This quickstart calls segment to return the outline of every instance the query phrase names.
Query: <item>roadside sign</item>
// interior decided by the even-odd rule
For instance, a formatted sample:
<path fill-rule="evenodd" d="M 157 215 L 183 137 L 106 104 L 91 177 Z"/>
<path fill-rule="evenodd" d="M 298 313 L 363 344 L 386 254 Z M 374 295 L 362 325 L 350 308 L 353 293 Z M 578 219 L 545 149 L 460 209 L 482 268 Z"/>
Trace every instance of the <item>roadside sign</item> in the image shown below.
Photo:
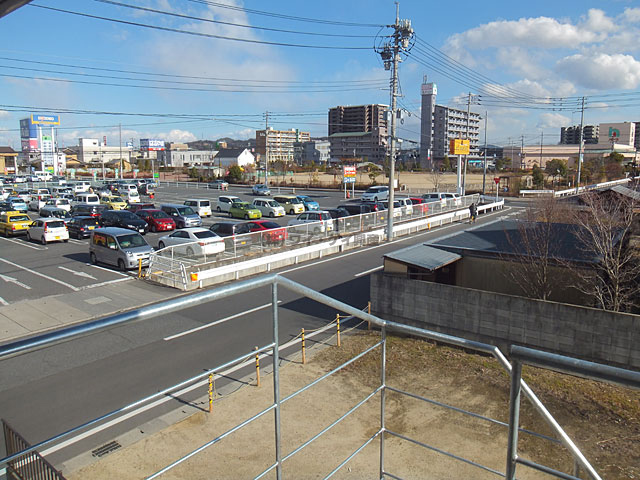
<path fill-rule="evenodd" d="M 343 176 L 346 177 L 355 177 L 356 175 L 356 166 L 354 165 L 347 165 L 343 166 Z"/>
<path fill-rule="evenodd" d="M 449 147 L 449 153 L 453 155 L 468 155 L 470 152 L 470 141 L 466 139 L 465 140 L 461 139 L 451 139 Z"/>
<path fill-rule="evenodd" d="M 494 177 L 494 182 L 497 184 L 499 184 L 500 180 L 500 177 Z"/>
<path fill-rule="evenodd" d="M 343 179 L 343 183 L 355 183 L 356 179 L 355 177 L 344 177 Z"/>
<path fill-rule="evenodd" d="M 159 178 L 159 172 L 157 172 L 153 174 L 154 179 L 155 178 Z"/>

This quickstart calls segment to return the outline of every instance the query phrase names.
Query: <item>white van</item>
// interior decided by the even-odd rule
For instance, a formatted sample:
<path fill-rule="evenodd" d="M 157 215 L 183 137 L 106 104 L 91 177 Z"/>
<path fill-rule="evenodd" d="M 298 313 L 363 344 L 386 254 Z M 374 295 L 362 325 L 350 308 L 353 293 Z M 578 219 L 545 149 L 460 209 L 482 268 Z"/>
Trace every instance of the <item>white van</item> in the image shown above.
<path fill-rule="evenodd" d="M 422 195 L 422 198 L 427 202 L 431 202 L 440 201 L 445 207 L 448 200 L 452 200 L 452 204 L 459 207 L 462 203 L 460 195 L 458 193 L 448 192 L 433 192 Z"/>
<path fill-rule="evenodd" d="M 187 199 L 184 203 L 184 205 L 189 206 L 201 217 L 209 217 L 212 215 L 211 204 L 208 199 Z"/>
<path fill-rule="evenodd" d="M 100 199 L 98 195 L 93 193 L 80 193 L 74 197 L 73 202 L 72 200 L 73 205 L 81 204 L 85 204 L 100 205 Z"/>
<path fill-rule="evenodd" d="M 73 184 L 73 187 L 74 193 L 81 193 L 88 192 L 91 186 L 90 182 L 81 181 Z"/>
<path fill-rule="evenodd" d="M 241 201 L 240 197 L 228 195 L 218 197 L 216 210 L 219 212 L 229 212 L 232 203 Z"/>

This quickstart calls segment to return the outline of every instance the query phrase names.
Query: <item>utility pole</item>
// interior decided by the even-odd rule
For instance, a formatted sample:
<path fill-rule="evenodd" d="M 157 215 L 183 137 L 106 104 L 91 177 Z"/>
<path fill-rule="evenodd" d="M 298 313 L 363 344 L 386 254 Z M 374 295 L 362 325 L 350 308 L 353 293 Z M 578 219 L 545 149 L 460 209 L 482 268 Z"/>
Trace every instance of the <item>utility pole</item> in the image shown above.
<path fill-rule="evenodd" d="M 520 168 L 523 169 L 524 169 L 524 135 L 521 135 L 521 142 L 520 161 Z"/>
<path fill-rule="evenodd" d="M 265 113 L 265 182 L 264 180 L 265 185 L 268 185 L 268 178 L 269 160 L 269 156 L 268 133 L 268 123 L 269 113 L 267 110 Z"/>
<path fill-rule="evenodd" d="M 391 111 L 389 143 L 390 148 L 389 161 L 390 165 L 389 172 L 389 183 L 387 231 L 387 240 L 392 242 L 393 236 L 394 200 L 395 172 L 395 149 L 396 137 L 398 74 L 398 65 L 401 60 L 400 53 L 408 51 L 410 47 L 410 42 L 413 35 L 413 31 L 410 20 L 399 20 L 399 3 L 395 1 L 396 5 L 396 15 L 395 24 L 388 26 L 394 29 L 392 36 L 392 44 L 386 42 L 378 51 L 382 58 L 386 70 L 392 69 L 391 82 Z"/>
<path fill-rule="evenodd" d="M 543 143 L 544 133 L 545 132 L 541 131 L 540 151 L 540 168 L 543 168 L 543 164 L 542 160 L 543 154 Z"/>
<path fill-rule="evenodd" d="M 485 111 L 485 115 L 484 144 L 484 149 L 483 172 L 483 183 L 482 194 L 485 195 L 486 181 L 487 159 L 487 133 L 488 115 L 488 111 Z"/>
<path fill-rule="evenodd" d="M 579 189 L 581 173 L 581 168 L 583 161 L 583 144 L 584 136 L 583 138 L 584 116 L 584 111 L 585 97 L 582 97 L 581 108 L 581 118 L 579 140 L 579 149 L 578 166 L 577 173 L 576 190 L 576 194 L 579 194 Z"/>
<path fill-rule="evenodd" d="M 120 167 L 120 178 L 122 179 L 124 178 L 123 173 L 123 169 L 122 148 L 122 135 L 121 122 L 119 125 L 119 147 Z"/>
<path fill-rule="evenodd" d="M 471 143 L 469 134 L 470 126 L 470 112 L 471 96 L 471 92 L 468 93 L 467 111 L 466 134 L 466 138 L 469 142 L 469 147 Z M 468 155 L 465 155 L 464 162 L 464 166 L 462 184 L 462 191 L 461 193 L 463 196 L 466 195 L 466 178 L 468 159 Z"/>

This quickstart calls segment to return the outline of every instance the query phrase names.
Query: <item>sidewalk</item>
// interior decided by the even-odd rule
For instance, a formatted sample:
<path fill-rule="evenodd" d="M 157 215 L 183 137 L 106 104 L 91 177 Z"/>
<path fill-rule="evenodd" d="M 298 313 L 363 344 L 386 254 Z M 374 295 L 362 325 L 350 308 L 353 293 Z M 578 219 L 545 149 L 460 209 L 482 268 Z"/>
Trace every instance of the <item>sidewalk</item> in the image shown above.
<path fill-rule="evenodd" d="M 110 315 L 164 300 L 179 295 L 181 292 L 169 288 L 159 289 L 133 277 L 124 281 L 64 294 L 49 296 L 37 299 L 25 300 L 8 305 L 0 307 L 0 343 L 6 343 L 24 337 Z"/>

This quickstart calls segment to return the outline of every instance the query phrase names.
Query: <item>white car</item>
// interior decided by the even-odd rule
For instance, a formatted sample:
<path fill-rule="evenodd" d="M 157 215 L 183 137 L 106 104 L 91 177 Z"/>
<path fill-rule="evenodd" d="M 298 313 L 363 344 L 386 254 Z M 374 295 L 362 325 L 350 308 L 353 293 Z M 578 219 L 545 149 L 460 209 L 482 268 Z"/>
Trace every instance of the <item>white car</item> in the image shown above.
<path fill-rule="evenodd" d="M 26 203 L 30 202 L 32 194 L 31 193 L 29 190 L 22 190 L 17 192 L 16 196 L 20 198 Z"/>
<path fill-rule="evenodd" d="M 311 211 L 302 213 L 295 219 L 289 221 L 288 225 L 291 226 L 311 224 L 307 227 L 309 232 L 318 233 L 329 232 L 334 230 L 334 222 L 329 212 L 325 211 Z"/>
<path fill-rule="evenodd" d="M 224 239 L 208 229 L 201 227 L 191 227 L 177 230 L 172 233 L 164 236 L 159 239 L 158 246 L 160 250 L 166 247 L 175 247 L 173 252 L 180 253 L 184 253 L 189 256 L 215 255 L 224 251 L 225 247 Z"/>
<path fill-rule="evenodd" d="M 32 200 L 28 204 L 28 209 L 34 211 L 38 211 L 45 206 L 47 202 L 51 199 L 51 196 L 47 194 L 41 194 L 37 195 L 33 195 Z"/>
<path fill-rule="evenodd" d="M 74 184 L 73 183 L 73 187 L 74 193 L 81 193 L 88 192 L 91 186 L 92 185 L 88 182 L 78 182 Z"/>
<path fill-rule="evenodd" d="M 371 186 L 368 190 L 364 192 L 362 196 L 362 200 L 377 201 L 384 201 L 388 200 L 389 194 L 389 186 Z"/>
<path fill-rule="evenodd" d="M 65 198 L 51 198 L 44 204 L 47 206 L 51 206 L 59 208 L 68 211 L 72 210 L 71 209 L 71 204 L 69 200 Z"/>
<path fill-rule="evenodd" d="M 266 196 L 271 195 L 271 192 L 269 188 L 266 184 L 257 184 L 252 187 L 252 191 L 253 195 L 261 195 Z"/>
<path fill-rule="evenodd" d="M 204 199 L 187 199 L 183 204 L 189 206 L 201 217 L 209 217 L 212 215 L 211 204 L 210 200 Z"/>
<path fill-rule="evenodd" d="M 140 203 L 141 199 L 139 194 L 137 190 L 129 190 L 124 196 L 126 201 L 130 204 L 135 203 Z"/>
<path fill-rule="evenodd" d="M 268 217 L 272 218 L 286 215 L 285 209 L 276 201 L 272 199 L 254 199 L 252 205 L 261 212 L 263 217 Z"/>
<path fill-rule="evenodd" d="M 69 242 L 69 233 L 66 224 L 63 220 L 56 218 L 41 218 L 34 221 L 28 229 L 26 234 L 27 240 L 39 241 L 45 246 L 48 242 L 57 241 Z"/>
<path fill-rule="evenodd" d="M 218 197 L 216 210 L 219 212 L 229 212 L 230 206 L 231 208 L 232 203 L 241 201 L 240 197 L 228 195 Z"/>

